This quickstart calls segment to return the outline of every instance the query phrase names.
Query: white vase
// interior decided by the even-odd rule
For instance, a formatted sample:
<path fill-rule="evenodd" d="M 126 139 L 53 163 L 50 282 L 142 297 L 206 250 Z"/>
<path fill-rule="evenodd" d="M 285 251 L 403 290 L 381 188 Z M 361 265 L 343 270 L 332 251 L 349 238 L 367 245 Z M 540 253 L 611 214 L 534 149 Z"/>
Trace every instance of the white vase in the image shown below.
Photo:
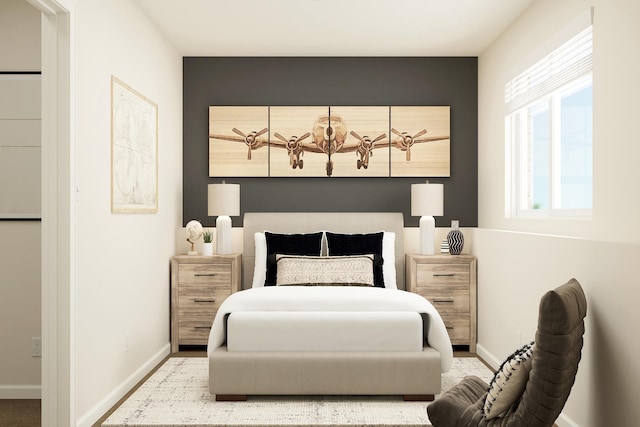
<path fill-rule="evenodd" d="M 213 254 L 213 243 L 203 243 L 202 251 L 202 255 L 207 256 L 212 256 Z"/>

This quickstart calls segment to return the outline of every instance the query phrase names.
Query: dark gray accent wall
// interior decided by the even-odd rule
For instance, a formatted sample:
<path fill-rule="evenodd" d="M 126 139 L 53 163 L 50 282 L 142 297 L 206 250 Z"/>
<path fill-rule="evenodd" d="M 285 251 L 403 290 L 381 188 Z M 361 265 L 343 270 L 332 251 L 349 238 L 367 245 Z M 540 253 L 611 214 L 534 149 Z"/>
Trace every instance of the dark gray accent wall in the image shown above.
<path fill-rule="evenodd" d="M 183 62 L 183 184 L 184 188 L 183 211 L 183 224 L 195 218 L 207 226 L 215 226 L 215 218 L 207 216 L 207 184 L 222 182 L 219 178 L 208 178 L 208 106 L 213 105 L 262 106 L 373 105 L 394 106 L 425 105 L 447 105 L 451 107 L 451 178 L 429 178 L 429 182 L 444 183 L 445 197 L 444 216 L 436 218 L 436 226 L 449 226 L 452 219 L 458 219 L 463 227 L 477 227 L 477 148 L 478 122 L 477 57 L 184 57 Z M 241 216 L 233 218 L 233 226 L 242 226 L 242 213 L 250 212 L 404 212 L 405 226 L 418 226 L 419 218 L 410 216 L 410 184 L 424 182 L 426 178 L 356 178 L 320 177 L 316 178 L 226 178 L 227 182 L 241 184 Z"/>

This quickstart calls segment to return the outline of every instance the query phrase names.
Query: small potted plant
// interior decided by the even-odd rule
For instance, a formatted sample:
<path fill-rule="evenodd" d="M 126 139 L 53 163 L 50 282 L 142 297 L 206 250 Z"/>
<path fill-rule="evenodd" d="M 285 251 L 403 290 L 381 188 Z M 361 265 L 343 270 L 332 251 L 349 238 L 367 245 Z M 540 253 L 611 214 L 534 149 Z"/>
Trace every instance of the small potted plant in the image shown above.
<path fill-rule="evenodd" d="M 212 231 L 206 229 L 203 233 L 203 245 L 202 254 L 206 256 L 212 256 L 213 254 L 213 235 Z"/>

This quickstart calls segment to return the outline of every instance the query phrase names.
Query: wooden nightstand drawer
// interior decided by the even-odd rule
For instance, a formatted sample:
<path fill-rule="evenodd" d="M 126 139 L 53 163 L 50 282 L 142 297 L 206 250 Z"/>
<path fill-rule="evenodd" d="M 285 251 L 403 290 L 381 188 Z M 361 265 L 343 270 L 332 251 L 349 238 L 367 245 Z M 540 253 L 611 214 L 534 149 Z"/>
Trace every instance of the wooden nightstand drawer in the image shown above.
<path fill-rule="evenodd" d="M 406 289 L 411 292 L 415 292 L 430 301 L 439 313 L 446 325 L 450 340 L 453 345 L 468 345 L 470 352 L 476 352 L 477 322 L 477 292 L 476 257 L 469 255 L 434 255 L 406 254 L 405 260 L 406 276 Z"/>
<path fill-rule="evenodd" d="M 213 321 L 220 306 L 232 293 L 238 291 L 240 287 L 241 271 L 241 254 L 231 254 L 229 255 L 199 256 L 173 256 L 171 263 L 171 352 L 178 352 L 180 345 L 189 345 L 206 346 Z"/>
<path fill-rule="evenodd" d="M 215 313 L 224 300 L 231 294 L 230 286 L 225 289 L 214 286 L 207 286 L 205 287 L 190 288 L 184 287 L 178 289 L 178 295 L 179 315 L 188 314 Z"/>
<path fill-rule="evenodd" d="M 470 329 L 469 316 L 464 317 L 453 315 L 448 315 L 443 313 L 441 316 L 444 322 L 448 332 L 451 341 L 453 345 L 460 344 L 468 344 L 470 337 Z"/>
<path fill-rule="evenodd" d="M 180 264 L 178 274 L 178 286 L 210 285 L 214 284 L 227 285 L 230 289 L 232 271 L 231 264 Z"/>
<path fill-rule="evenodd" d="M 432 287 L 437 286 L 449 287 L 456 286 L 460 286 L 469 287 L 470 279 L 469 265 L 463 264 L 418 264 L 416 268 L 416 283 L 417 287 L 426 286 Z"/>
<path fill-rule="evenodd" d="M 179 323 L 179 327 L 180 344 L 191 345 L 201 345 L 207 342 L 209 337 L 213 321 L 213 317 L 207 318 L 188 318 L 181 319 Z"/>
<path fill-rule="evenodd" d="M 417 293 L 429 300 L 438 311 L 440 313 L 452 312 L 457 313 L 468 314 L 470 310 L 470 296 L 468 290 L 462 289 L 423 288 L 422 289 L 419 285 Z"/>

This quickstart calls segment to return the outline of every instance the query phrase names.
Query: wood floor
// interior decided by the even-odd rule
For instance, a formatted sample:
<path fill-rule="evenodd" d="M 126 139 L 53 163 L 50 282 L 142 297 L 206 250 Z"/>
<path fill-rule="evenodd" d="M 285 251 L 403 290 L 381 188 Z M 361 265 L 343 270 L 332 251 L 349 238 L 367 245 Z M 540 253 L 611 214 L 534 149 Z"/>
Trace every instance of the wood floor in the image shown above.
<path fill-rule="evenodd" d="M 21 400 L 15 399 L 0 399 L 0 427 L 37 427 L 41 425 L 41 401 L 38 399 Z"/>

